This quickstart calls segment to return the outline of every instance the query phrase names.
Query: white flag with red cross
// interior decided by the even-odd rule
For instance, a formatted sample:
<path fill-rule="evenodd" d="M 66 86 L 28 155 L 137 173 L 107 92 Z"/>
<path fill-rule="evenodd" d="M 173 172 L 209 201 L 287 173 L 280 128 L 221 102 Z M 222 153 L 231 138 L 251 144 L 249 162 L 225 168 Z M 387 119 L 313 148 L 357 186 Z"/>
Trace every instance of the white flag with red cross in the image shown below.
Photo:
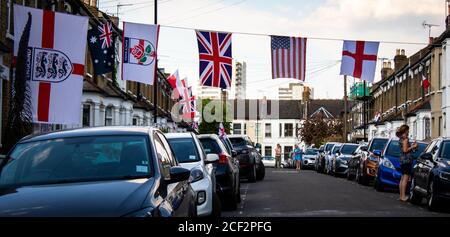
<path fill-rule="evenodd" d="M 77 16 L 33 8 L 26 7 L 18 5 L 14 5 L 14 56 L 17 56 L 19 48 L 19 42 L 28 19 L 28 13 L 31 13 L 31 25 L 29 42 L 27 50 L 27 64 L 30 65 L 27 70 L 28 80 L 30 84 L 33 122 L 41 123 L 60 124 L 80 124 L 81 112 L 81 101 L 83 84 L 86 42 L 88 23 L 88 17 Z"/>
<path fill-rule="evenodd" d="M 373 83 L 376 69 L 377 55 L 379 46 L 379 42 L 359 41 L 344 41 L 343 46 L 342 58 L 340 75 L 346 75 L 350 76 L 371 82 Z"/>
<path fill-rule="evenodd" d="M 159 25 L 151 25 L 123 22 L 123 49 L 122 56 L 123 54 L 122 67 L 122 79 L 124 80 L 140 82 L 141 83 L 153 85 L 156 74 L 156 68 L 157 52 L 159 29 Z"/>
<path fill-rule="evenodd" d="M 174 100 L 179 99 L 180 95 L 184 94 L 183 93 L 183 85 L 181 80 L 179 76 L 178 70 L 176 70 L 173 74 L 168 77 L 167 80 L 171 86 L 172 90 L 173 88 L 172 99 Z"/>

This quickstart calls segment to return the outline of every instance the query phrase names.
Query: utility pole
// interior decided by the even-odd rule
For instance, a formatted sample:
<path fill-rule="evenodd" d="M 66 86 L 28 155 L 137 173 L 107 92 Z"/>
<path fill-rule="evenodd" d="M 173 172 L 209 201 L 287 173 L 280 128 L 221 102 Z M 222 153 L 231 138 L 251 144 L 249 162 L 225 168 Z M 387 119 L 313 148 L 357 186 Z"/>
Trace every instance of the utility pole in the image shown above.
<path fill-rule="evenodd" d="M 158 54 L 156 54 L 155 67 L 155 77 L 153 85 L 153 92 L 154 110 L 154 125 L 156 125 L 157 121 L 158 106 L 157 103 L 157 96 L 158 88 L 157 90 L 158 82 Z M 154 0 L 154 24 L 157 25 L 157 6 L 158 0 Z"/>
<path fill-rule="evenodd" d="M 344 142 L 347 142 L 347 111 L 348 105 L 347 88 L 347 75 L 344 75 Z"/>
<path fill-rule="evenodd" d="M 363 89 L 363 138 L 365 142 L 366 140 L 366 127 L 367 123 L 366 116 L 367 118 L 366 113 L 366 82 L 367 81 L 363 80 L 363 86 L 364 84 Z"/>

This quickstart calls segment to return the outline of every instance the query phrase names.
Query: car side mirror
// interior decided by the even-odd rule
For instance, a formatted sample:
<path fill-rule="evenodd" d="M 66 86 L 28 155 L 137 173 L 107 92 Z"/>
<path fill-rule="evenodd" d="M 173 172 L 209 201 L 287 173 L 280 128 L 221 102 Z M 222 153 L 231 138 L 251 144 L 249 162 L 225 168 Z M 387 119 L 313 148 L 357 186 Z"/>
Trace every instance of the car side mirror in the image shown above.
<path fill-rule="evenodd" d="M 219 161 L 219 156 L 216 154 L 210 153 L 212 154 L 207 154 L 205 162 L 205 164 L 210 164 L 215 163 Z"/>
<path fill-rule="evenodd" d="M 236 157 L 238 155 L 236 150 L 233 150 L 231 151 L 232 155 L 231 153 L 232 157 Z"/>
<path fill-rule="evenodd" d="M 176 167 L 171 167 L 169 173 L 170 171 L 170 179 L 166 180 L 168 184 L 172 183 L 176 183 L 179 182 L 186 181 L 189 179 L 190 175 L 190 170 L 183 168 L 179 166 L 174 166 Z"/>
<path fill-rule="evenodd" d="M 367 147 L 361 147 L 362 148 L 359 150 L 364 151 L 366 152 L 368 150 Z"/>
<path fill-rule="evenodd" d="M 373 153 L 375 156 L 380 157 L 381 155 L 381 150 L 374 150 Z"/>
<path fill-rule="evenodd" d="M 433 157 L 431 153 L 422 153 L 424 154 L 420 155 L 420 158 L 424 160 L 432 160 Z"/>

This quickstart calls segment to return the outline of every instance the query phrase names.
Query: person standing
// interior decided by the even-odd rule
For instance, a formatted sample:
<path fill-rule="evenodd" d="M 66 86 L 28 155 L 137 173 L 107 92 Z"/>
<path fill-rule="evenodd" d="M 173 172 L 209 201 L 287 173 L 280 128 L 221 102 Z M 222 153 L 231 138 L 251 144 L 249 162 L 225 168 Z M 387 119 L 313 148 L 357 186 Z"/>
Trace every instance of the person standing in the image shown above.
<path fill-rule="evenodd" d="M 297 144 L 295 144 L 294 153 L 294 159 L 296 162 L 296 170 L 300 171 L 299 170 L 301 169 L 302 153 L 301 149 L 299 148 Z"/>
<path fill-rule="evenodd" d="M 275 149 L 275 168 L 280 168 L 281 166 L 281 145 L 279 144 L 278 143 Z"/>
<path fill-rule="evenodd" d="M 409 197 L 407 197 L 406 192 L 407 185 L 411 174 L 413 158 L 412 159 L 411 153 L 418 147 L 417 143 L 410 144 L 408 137 L 409 135 L 409 125 L 401 125 L 397 130 L 396 135 L 399 139 L 400 149 L 401 149 L 400 154 L 400 163 L 401 171 L 402 175 L 399 184 L 400 196 L 399 200 L 404 202 L 408 201 Z"/>

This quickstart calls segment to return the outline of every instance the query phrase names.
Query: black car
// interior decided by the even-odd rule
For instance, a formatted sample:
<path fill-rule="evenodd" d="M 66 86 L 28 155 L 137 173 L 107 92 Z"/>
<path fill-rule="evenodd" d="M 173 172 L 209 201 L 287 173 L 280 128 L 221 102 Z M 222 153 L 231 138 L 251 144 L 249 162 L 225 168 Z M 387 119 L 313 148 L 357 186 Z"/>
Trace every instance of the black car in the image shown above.
<path fill-rule="evenodd" d="M 248 136 L 242 135 L 230 135 L 229 138 L 232 144 L 234 149 L 237 153 L 237 157 L 239 161 L 240 169 L 240 173 L 241 177 L 245 176 L 250 182 L 254 182 L 257 180 L 262 180 L 265 175 L 265 168 L 263 163 L 261 159 L 261 155 L 255 147 L 254 144 Z"/>
<path fill-rule="evenodd" d="M 319 155 L 317 159 L 316 158 L 315 169 L 318 173 L 324 173 L 326 166 L 325 156 L 331 152 L 331 150 L 336 143 L 334 142 L 329 142 L 324 145 L 323 146 L 322 151 L 319 152 Z"/>
<path fill-rule="evenodd" d="M 423 198 L 427 198 L 427 205 L 430 210 L 438 210 L 439 208 L 444 202 L 449 203 L 450 199 L 450 139 L 446 138 L 437 138 L 430 143 L 425 150 L 425 151 L 417 160 L 413 170 L 413 175 L 411 183 L 410 196 L 411 203 L 420 204 Z"/>
<path fill-rule="evenodd" d="M 103 127 L 99 128 L 87 128 L 63 131 L 27 137 L 19 141 L 7 156 L 0 166 L 0 216 L 51 217 L 126 216 L 138 217 L 151 216 L 196 216 L 196 197 L 188 182 L 190 171 L 179 166 L 164 135 L 158 129 L 134 127 Z"/>
<path fill-rule="evenodd" d="M 218 136 L 214 134 L 206 134 L 204 135 L 199 135 L 198 137 L 206 154 L 215 154 L 219 155 L 219 162 L 215 164 L 216 174 L 216 178 L 217 190 L 221 200 L 224 206 L 230 209 L 234 210 L 237 208 L 237 204 L 241 201 L 240 197 L 240 184 L 239 161 L 233 157 L 229 154 L 226 147 L 222 142 Z"/>

